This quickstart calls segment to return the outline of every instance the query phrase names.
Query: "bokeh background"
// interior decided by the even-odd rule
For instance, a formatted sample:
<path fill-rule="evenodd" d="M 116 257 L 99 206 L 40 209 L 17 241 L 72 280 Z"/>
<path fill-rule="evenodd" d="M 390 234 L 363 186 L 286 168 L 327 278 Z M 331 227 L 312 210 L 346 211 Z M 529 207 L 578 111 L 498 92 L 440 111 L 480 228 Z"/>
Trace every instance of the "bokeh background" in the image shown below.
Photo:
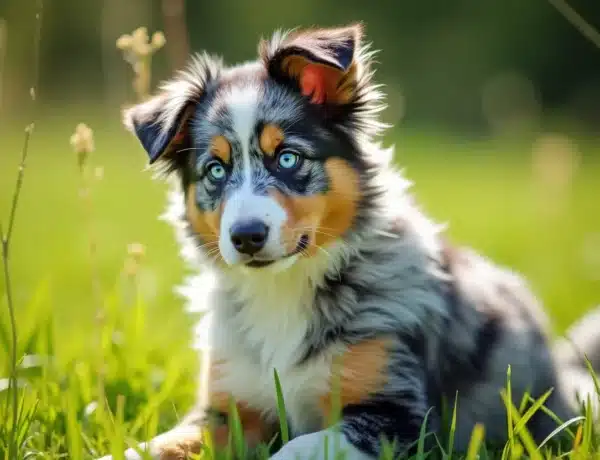
<path fill-rule="evenodd" d="M 169 226 L 157 219 L 165 205 L 165 186 L 144 170 L 146 158 L 139 144 L 120 127 L 120 107 L 135 100 L 130 67 L 114 44 L 119 36 L 141 26 L 165 32 L 167 44 L 152 60 L 153 86 L 184 63 L 189 52 L 206 49 L 232 63 L 255 58 L 258 39 L 281 27 L 338 25 L 361 20 L 378 53 L 377 77 L 385 86 L 389 106 L 382 117 L 395 126 L 386 133 L 385 144 L 396 144 L 396 160 L 415 183 L 413 190 L 424 209 L 438 221 L 449 223 L 448 234 L 457 244 L 466 244 L 525 275 L 551 312 L 558 333 L 585 310 L 600 302 L 600 66 L 600 51 L 546 0 L 454 1 L 357 0 L 333 1 L 230 0 L 226 1 L 170 0 L 45 0 L 40 53 L 37 65 L 33 45 L 36 4 L 35 0 L 0 0 L 0 220 L 6 222 L 26 125 L 35 120 L 14 235 L 10 267 L 23 352 L 35 350 L 34 330 L 47 323 L 54 329 L 54 354 L 65 363 L 82 356 L 96 344 L 92 339 L 98 320 L 98 285 L 103 300 L 124 295 L 132 266 L 128 245 L 139 242 L 145 249 L 134 275 L 144 304 L 143 337 L 158 353 L 144 355 L 143 359 L 163 359 L 187 353 L 192 321 L 172 288 L 186 276 Z M 95 149 L 88 159 L 90 195 L 81 196 L 82 178 L 68 139 L 81 121 L 94 130 Z M 593 25 L 600 28 L 600 1 L 572 0 L 571 5 Z M 4 302 L 0 314 L 0 359 L 5 370 L 8 326 Z M 36 66 L 40 68 L 36 104 L 31 104 L 30 93 Z M 0 295 L 5 293 L 4 281 L 0 281 Z"/>

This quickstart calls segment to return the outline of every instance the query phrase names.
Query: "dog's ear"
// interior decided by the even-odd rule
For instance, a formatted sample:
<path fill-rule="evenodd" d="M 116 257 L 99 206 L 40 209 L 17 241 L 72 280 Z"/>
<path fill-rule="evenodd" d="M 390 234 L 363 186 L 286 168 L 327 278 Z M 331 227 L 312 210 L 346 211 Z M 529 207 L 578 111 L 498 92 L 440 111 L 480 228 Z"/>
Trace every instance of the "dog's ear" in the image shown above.
<path fill-rule="evenodd" d="M 270 41 L 260 41 L 259 52 L 270 76 L 275 79 L 293 83 L 302 94 L 316 104 L 344 104 L 352 101 L 356 92 L 360 69 L 357 57 L 362 36 L 362 27 L 359 23 L 341 28 L 318 29 L 298 31 L 288 34 L 277 33 Z"/>
<path fill-rule="evenodd" d="M 173 114 L 168 114 L 165 109 L 169 99 L 169 94 L 160 94 L 146 101 L 125 110 L 123 116 L 125 126 L 136 135 L 149 157 L 149 163 L 152 164 L 158 160 L 170 158 L 186 141 L 188 134 L 188 122 L 194 111 L 194 106 L 190 104 L 185 104 Z"/>
<path fill-rule="evenodd" d="M 177 77 L 163 84 L 158 94 L 141 103 L 128 108 L 123 111 L 123 122 L 127 129 L 134 133 L 148 154 L 150 165 L 159 160 L 173 160 L 173 156 L 189 144 L 189 127 L 191 118 L 195 116 L 207 84 L 212 80 L 217 78 L 221 63 L 206 56 L 196 56 L 185 70 L 179 73 Z"/>

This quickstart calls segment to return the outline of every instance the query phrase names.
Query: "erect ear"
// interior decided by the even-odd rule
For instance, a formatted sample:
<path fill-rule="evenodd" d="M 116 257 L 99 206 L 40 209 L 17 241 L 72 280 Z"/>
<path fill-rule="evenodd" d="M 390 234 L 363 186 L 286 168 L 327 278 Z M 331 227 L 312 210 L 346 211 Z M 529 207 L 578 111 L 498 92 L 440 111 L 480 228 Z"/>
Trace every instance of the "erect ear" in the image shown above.
<path fill-rule="evenodd" d="M 272 78 L 295 82 L 301 93 L 316 104 L 344 104 L 352 101 L 356 93 L 359 74 L 357 56 L 362 36 L 362 25 L 355 24 L 347 27 L 337 28 L 305 30 L 287 34 L 276 33 L 270 42 L 261 41 L 259 52 Z"/>
<path fill-rule="evenodd" d="M 208 82 L 218 77 L 221 63 L 205 55 L 194 57 L 186 69 L 178 74 L 176 78 L 164 83 L 161 87 L 159 94 L 145 101 L 124 110 L 123 115 L 123 123 L 131 132 L 135 134 L 147 153 L 151 164 L 159 160 L 173 160 L 175 155 L 190 142 L 189 135 L 190 120 L 196 111 Z"/>

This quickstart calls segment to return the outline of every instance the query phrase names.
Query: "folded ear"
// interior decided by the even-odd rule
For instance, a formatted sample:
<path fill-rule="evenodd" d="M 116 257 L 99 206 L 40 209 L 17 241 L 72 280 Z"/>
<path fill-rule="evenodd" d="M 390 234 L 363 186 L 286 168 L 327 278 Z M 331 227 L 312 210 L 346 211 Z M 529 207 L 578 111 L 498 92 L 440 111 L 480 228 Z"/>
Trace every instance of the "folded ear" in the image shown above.
<path fill-rule="evenodd" d="M 149 157 L 149 163 L 152 164 L 159 159 L 165 159 L 173 155 L 186 142 L 188 134 L 188 121 L 193 114 L 194 108 L 192 104 L 186 104 L 169 116 L 165 110 L 169 95 L 161 94 L 124 111 L 124 125 L 136 135 Z"/>
<path fill-rule="evenodd" d="M 123 115 L 123 123 L 138 139 L 148 154 L 150 165 L 159 160 L 172 160 L 174 155 L 189 143 L 189 120 L 194 116 L 208 82 L 218 77 L 220 62 L 213 60 L 207 56 L 196 56 L 185 70 L 179 73 L 177 77 L 163 84 L 159 94 L 145 101 L 124 110 Z"/>
<path fill-rule="evenodd" d="M 308 97 L 314 104 L 344 104 L 350 102 L 355 95 L 359 76 L 357 56 L 362 36 L 362 25 L 356 24 L 349 27 L 307 30 L 286 34 L 277 33 L 269 42 L 261 41 L 259 52 L 271 77 L 295 83 L 301 94 Z"/>

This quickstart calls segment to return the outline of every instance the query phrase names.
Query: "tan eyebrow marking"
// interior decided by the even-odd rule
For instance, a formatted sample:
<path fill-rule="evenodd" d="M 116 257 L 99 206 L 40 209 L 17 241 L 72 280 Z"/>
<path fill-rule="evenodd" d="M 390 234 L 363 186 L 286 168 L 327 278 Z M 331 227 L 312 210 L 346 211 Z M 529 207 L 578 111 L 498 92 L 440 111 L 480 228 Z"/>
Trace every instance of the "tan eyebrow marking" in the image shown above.
<path fill-rule="evenodd" d="M 230 163 L 231 155 L 231 147 L 229 143 L 225 137 L 221 135 L 213 137 L 211 144 L 211 148 L 210 150 L 212 154 L 220 159 L 225 163 Z"/>
<path fill-rule="evenodd" d="M 268 124 L 264 126 L 260 136 L 259 144 L 262 151 L 267 155 L 272 156 L 279 145 L 283 142 L 284 138 L 284 134 L 282 130 L 277 126 L 273 124 Z"/>

